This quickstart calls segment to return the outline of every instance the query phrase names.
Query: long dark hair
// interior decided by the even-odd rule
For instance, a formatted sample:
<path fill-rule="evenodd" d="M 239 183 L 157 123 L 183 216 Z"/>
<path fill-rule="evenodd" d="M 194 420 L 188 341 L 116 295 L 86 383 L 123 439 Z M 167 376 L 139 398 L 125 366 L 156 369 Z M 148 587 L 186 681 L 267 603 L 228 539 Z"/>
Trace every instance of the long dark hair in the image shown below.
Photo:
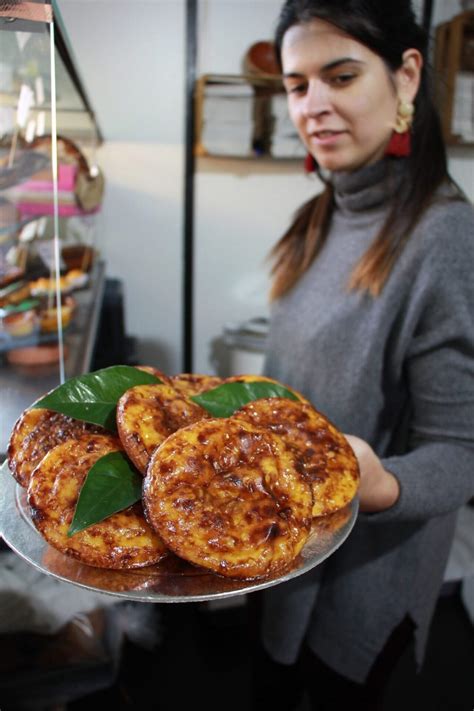
<path fill-rule="evenodd" d="M 418 49 L 424 58 L 419 90 L 415 100 L 415 116 L 412 128 L 412 150 L 407 162 L 405 187 L 394 196 L 385 222 L 372 244 L 355 267 L 349 283 L 349 288 L 365 290 L 375 296 L 380 294 L 394 264 L 412 231 L 440 185 L 445 181 L 452 182 L 448 174 L 446 152 L 439 118 L 433 101 L 430 76 L 426 58 L 428 41 L 427 33 L 416 23 L 410 0 L 287 0 L 280 13 L 275 36 L 276 53 L 281 67 L 281 49 L 284 35 L 290 27 L 316 19 L 326 20 L 366 46 L 383 59 L 389 71 L 394 72 L 402 66 L 402 54 L 409 48 Z M 320 176 L 326 184 L 325 190 L 300 208 L 293 223 L 271 252 L 274 262 L 272 271 L 274 278 L 271 297 L 276 298 L 287 292 L 307 269 L 321 249 L 326 238 L 334 206 L 332 186 Z"/>

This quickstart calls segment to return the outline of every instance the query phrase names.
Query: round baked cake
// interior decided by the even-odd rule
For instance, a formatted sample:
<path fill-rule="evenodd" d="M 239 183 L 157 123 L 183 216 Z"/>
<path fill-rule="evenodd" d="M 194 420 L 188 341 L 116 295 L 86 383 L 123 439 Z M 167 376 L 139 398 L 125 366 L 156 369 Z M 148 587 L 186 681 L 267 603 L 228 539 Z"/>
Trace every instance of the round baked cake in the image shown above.
<path fill-rule="evenodd" d="M 235 412 L 235 417 L 246 420 L 279 436 L 294 454 L 300 470 L 311 484 L 314 500 L 312 513 L 314 517 L 332 513 L 346 506 L 356 496 L 360 477 L 358 463 L 353 450 L 341 432 L 325 417 L 306 402 L 298 402 L 283 398 L 270 398 L 252 401 Z"/>
<path fill-rule="evenodd" d="M 139 502 L 69 537 L 68 533 L 82 486 L 90 469 L 98 459 L 111 452 L 121 450 L 120 441 L 112 436 L 90 435 L 77 440 L 70 440 L 57 446 L 48 453 L 33 472 L 28 489 L 28 503 L 34 525 L 50 545 L 65 554 L 69 555 L 86 564 L 97 567 L 117 569 L 128 569 L 146 566 L 158 562 L 166 553 L 166 546 L 145 519 L 142 506 Z"/>
<path fill-rule="evenodd" d="M 106 432 L 102 427 L 81 421 L 51 410 L 42 408 L 32 408 L 26 410 L 17 421 L 11 434 L 8 446 L 8 465 L 16 481 L 22 486 L 27 488 L 33 470 L 50 450 L 57 445 L 70 439 L 78 438 L 87 434 L 102 433 Z"/>
<path fill-rule="evenodd" d="M 223 383 L 223 379 L 217 376 L 198 374 L 185 373 L 171 376 L 170 381 L 174 388 L 182 395 L 186 397 L 190 397 L 215 388 Z"/>
<path fill-rule="evenodd" d="M 247 579 L 263 577 L 285 569 L 300 552 L 308 537 L 311 525 L 312 497 L 311 486 L 297 470 L 293 455 L 275 434 L 235 417 L 199 421 L 170 435 L 154 453 L 144 481 L 143 500 L 147 518 L 173 552 L 187 560 L 224 576 Z"/>
<path fill-rule="evenodd" d="M 136 386 L 126 391 L 118 401 L 117 410 L 117 426 L 120 439 L 127 454 L 141 473 L 145 474 L 151 457 L 154 451 L 170 434 L 183 427 L 209 416 L 205 410 L 186 397 L 181 395 L 171 386 L 167 384 L 152 384 Z"/>

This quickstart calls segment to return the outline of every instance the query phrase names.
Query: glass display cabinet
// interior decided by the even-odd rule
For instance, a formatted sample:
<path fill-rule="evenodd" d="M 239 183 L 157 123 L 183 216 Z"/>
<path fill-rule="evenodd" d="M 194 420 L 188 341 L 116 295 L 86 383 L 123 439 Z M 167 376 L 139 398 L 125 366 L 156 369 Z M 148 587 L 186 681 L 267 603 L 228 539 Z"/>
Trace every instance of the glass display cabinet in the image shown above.
<path fill-rule="evenodd" d="M 102 296 L 104 273 L 96 231 L 104 184 L 103 176 L 94 161 L 96 149 L 102 140 L 99 128 L 76 69 L 69 42 L 56 5 L 48 0 L 8 2 L 0 0 L 0 388 L 1 395 L 0 458 L 4 458 L 12 425 L 23 410 L 44 393 L 69 377 L 88 371 L 91 361 Z"/>

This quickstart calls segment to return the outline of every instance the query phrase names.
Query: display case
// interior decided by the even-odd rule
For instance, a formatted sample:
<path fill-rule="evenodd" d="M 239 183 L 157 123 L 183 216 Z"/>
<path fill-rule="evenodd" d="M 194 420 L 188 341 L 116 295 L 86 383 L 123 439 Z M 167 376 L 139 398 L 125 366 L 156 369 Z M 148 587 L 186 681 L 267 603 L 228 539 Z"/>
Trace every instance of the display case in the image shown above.
<path fill-rule="evenodd" d="M 18 415 L 37 398 L 66 379 L 89 370 L 102 296 L 104 269 L 97 230 L 97 218 L 103 195 L 104 179 L 95 161 L 95 151 L 103 139 L 75 65 L 66 32 L 55 2 L 7 2 L 0 0 L 0 255 L 0 383 L 1 399 L 0 457 L 5 454 L 9 433 Z"/>
<path fill-rule="evenodd" d="M 271 75 L 243 75 L 205 74 L 197 82 L 195 96 L 196 103 L 195 152 L 196 156 L 251 159 L 264 158 L 290 160 L 303 158 L 306 152 L 290 119 L 288 112 L 286 94 L 280 77 Z"/>

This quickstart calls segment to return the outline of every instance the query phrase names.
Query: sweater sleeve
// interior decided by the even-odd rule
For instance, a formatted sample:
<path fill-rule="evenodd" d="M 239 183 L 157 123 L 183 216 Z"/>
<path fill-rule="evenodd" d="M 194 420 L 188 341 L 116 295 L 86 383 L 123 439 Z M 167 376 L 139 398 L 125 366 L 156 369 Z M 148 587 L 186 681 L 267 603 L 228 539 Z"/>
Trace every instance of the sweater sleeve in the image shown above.
<path fill-rule="evenodd" d="M 384 468 L 394 474 L 400 485 L 400 498 L 389 510 L 363 517 L 372 522 L 401 521 L 421 521 L 453 511 L 474 495 L 474 223 L 470 207 L 462 204 L 432 225 L 432 233 L 427 240 L 427 251 L 421 263 L 414 287 L 415 299 L 419 298 L 419 313 L 406 355 L 405 366 L 411 404 L 411 413 L 408 453 L 382 459 Z"/>

